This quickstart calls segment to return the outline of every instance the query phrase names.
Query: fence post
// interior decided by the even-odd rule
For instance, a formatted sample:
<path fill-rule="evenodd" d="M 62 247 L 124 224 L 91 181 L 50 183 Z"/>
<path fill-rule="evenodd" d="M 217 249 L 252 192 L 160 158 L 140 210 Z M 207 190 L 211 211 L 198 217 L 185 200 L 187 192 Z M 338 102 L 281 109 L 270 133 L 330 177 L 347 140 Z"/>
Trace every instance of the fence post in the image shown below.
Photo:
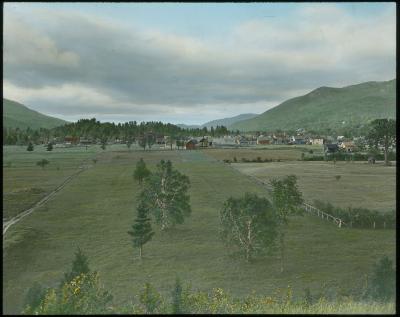
<path fill-rule="evenodd" d="M 384 222 L 383 225 L 384 229 L 386 229 L 386 222 Z"/>
<path fill-rule="evenodd" d="M 339 228 L 341 228 L 342 222 L 340 218 L 339 221 Z"/>
<path fill-rule="evenodd" d="M 373 229 L 375 229 L 375 220 L 373 223 Z"/>

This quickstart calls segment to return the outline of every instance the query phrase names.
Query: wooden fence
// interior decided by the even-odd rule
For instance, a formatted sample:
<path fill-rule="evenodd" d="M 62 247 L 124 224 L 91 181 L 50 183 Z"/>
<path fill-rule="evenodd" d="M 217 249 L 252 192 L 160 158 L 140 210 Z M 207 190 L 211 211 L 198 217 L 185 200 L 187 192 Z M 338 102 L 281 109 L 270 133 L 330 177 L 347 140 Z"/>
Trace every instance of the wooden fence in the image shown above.
<path fill-rule="evenodd" d="M 303 209 L 309 213 L 313 215 L 317 216 L 328 221 L 332 221 L 340 228 L 346 225 L 346 223 L 341 219 L 333 216 L 305 202 L 302 205 Z M 271 195 L 272 192 L 272 187 L 266 182 L 253 175 L 246 175 L 264 187 Z M 245 175 L 235 168 L 230 164 L 228 163 L 224 163 L 232 167 L 232 169 L 241 174 L 241 175 Z"/>

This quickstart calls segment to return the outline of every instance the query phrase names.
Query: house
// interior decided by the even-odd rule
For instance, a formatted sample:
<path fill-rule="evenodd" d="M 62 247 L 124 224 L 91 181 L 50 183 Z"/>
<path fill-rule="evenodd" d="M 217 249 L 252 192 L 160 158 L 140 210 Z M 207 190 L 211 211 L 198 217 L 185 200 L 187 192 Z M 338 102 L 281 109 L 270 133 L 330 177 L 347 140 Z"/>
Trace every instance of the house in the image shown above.
<path fill-rule="evenodd" d="M 343 136 L 337 136 L 337 142 L 339 143 L 343 143 L 341 142 L 345 141 L 345 137 Z"/>
<path fill-rule="evenodd" d="M 188 141 L 185 144 L 185 149 L 190 150 L 196 149 L 198 143 L 196 139 L 192 139 Z"/>
<path fill-rule="evenodd" d="M 288 139 L 285 133 L 281 134 L 282 133 L 278 134 L 273 134 L 272 139 L 273 137 L 273 144 L 286 144 L 288 143 Z"/>
<path fill-rule="evenodd" d="M 273 140 L 272 137 L 268 136 L 266 136 L 260 135 L 257 139 L 257 144 L 262 145 L 272 144 Z"/>
<path fill-rule="evenodd" d="M 90 139 L 86 139 L 80 138 L 79 143 L 82 145 L 87 145 L 92 144 L 92 141 Z"/>
<path fill-rule="evenodd" d="M 324 143 L 324 139 L 322 138 L 311 138 L 310 141 L 312 145 L 323 145 Z"/>
<path fill-rule="evenodd" d="M 290 137 L 290 143 L 293 144 L 306 144 L 306 141 L 304 137 L 302 136 L 294 136 Z"/>
<path fill-rule="evenodd" d="M 208 137 L 203 137 L 198 140 L 199 147 L 204 147 L 202 148 L 212 146 L 212 141 L 209 141 Z"/>
<path fill-rule="evenodd" d="M 234 137 L 228 136 L 223 136 L 225 137 L 213 138 L 213 143 L 214 145 L 223 146 L 231 146 L 236 144 L 235 139 Z"/>
<path fill-rule="evenodd" d="M 79 143 L 79 140 L 80 138 L 76 136 L 66 136 L 64 139 L 64 143 L 67 143 L 65 144 L 69 143 L 71 145 Z"/>
<path fill-rule="evenodd" d="M 340 144 L 340 148 L 348 152 L 353 152 L 356 146 L 355 145 L 352 141 L 345 141 Z"/>
<path fill-rule="evenodd" d="M 156 136 L 156 143 L 161 145 L 165 145 L 166 141 L 165 137 L 163 135 L 160 135 Z"/>
<path fill-rule="evenodd" d="M 339 147 L 338 144 L 334 143 L 329 143 L 331 144 L 324 144 L 324 153 L 327 154 L 331 154 L 335 153 L 339 151 Z"/>

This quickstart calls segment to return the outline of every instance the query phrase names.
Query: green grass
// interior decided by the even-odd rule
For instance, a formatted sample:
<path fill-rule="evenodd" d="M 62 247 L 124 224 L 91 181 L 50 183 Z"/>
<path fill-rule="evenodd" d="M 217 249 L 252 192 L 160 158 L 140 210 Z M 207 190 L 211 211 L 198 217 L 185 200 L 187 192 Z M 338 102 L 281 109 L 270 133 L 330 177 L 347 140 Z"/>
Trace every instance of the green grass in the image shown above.
<path fill-rule="evenodd" d="M 61 148 L 56 148 L 51 151 L 46 151 L 45 146 L 36 146 L 33 152 L 26 151 L 26 146 L 3 146 L 3 219 L 8 219 L 29 208 L 54 189 L 63 182 L 66 178 L 74 173 L 86 158 L 91 163 L 90 158 L 95 156 L 99 149 L 96 145 L 87 150 L 84 148 L 73 148 L 67 149 Z M 42 159 L 50 160 L 50 164 L 43 169 L 35 164 Z"/>
<path fill-rule="evenodd" d="M 257 159 L 257 157 L 261 157 L 262 160 L 266 159 L 279 160 L 300 160 L 303 152 L 307 153 L 309 150 L 313 150 L 314 154 L 319 155 L 323 155 L 323 146 L 319 145 L 294 145 L 290 146 L 280 145 L 264 145 L 260 146 L 256 146 L 248 148 L 226 149 L 214 149 L 202 150 L 204 154 L 205 154 L 219 160 L 228 159 L 232 161 L 235 156 L 239 163 L 243 157 L 250 160 Z"/>
<path fill-rule="evenodd" d="M 22 300 L 27 289 L 36 281 L 54 287 L 70 267 L 74 252 L 78 244 L 89 257 L 91 269 L 98 270 L 105 285 L 115 297 L 118 305 L 127 304 L 132 296 L 148 281 L 165 294 L 169 293 L 176 276 L 198 288 L 204 290 L 220 287 L 237 296 L 249 294 L 253 290 L 261 294 L 270 294 L 278 287 L 283 288 L 290 284 L 295 293 L 300 293 L 307 287 L 316 292 L 325 284 L 346 292 L 361 284 L 365 275 L 381 255 L 386 254 L 393 258 L 395 254 L 395 232 L 391 230 L 363 230 L 340 228 L 312 216 L 296 217 L 290 223 L 287 236 L 287 253 L 286 272 L 279 274 L 279 259 L 277 254 L 259 258 L 250 264 L 241 259 L 232 259 L 219 239 L 219 212 L 225 200 L 231 195 L 237 197 L 248 191 L 266 195 L 265 191 L 250 180 L 229 167 L 197 151 L 127 151 L 126 147 L 111 147 L 97 156 L 99 160 L 95 166 L 81 174 L 45 205 L 9 229 L 3 241 L 3 305 L 5 313 L 17 313 L 21 311 Z M 189 176 L 191 183 L 190 193 L 193 215 L 174 230 L 162 232 L 155 226 L 156 235 L 144 248 L 144 259 L 140 261 L 127 233 L 135 216 L 136 198 L 140 188 L 132 176 L 135 165 L 142 156 L 151 169 L 162 159 L 170 159 L 179 170 Z M 66 150 L 64 156 L 71 158 L 73 150 Z M 30 162 L 28 158 L 21 168 Z M 38 168 L 37 173 L 43 172 Z"/>
<path fill-rule="evenodd" d="M 360 207 L 382 211 L 394 209 L 396 204 L 396 167 L 392 166 L 388 167 L 381 164 L 370 165 L 365 162 L 336 162 L 335 166 L 332 162 L 308 162 L 295 161 L 291 162 L 283 162 L 234 164 L 233 166 L 245 174 L 252 175 L 266 181 L 276 178 L 284 177 L 289 174 L 297 175 L 299 187 L 307 201 L 312 203 L 314 199 L 329 202 L 335 206 L 344 207 Z M 336 180 L 335 175 L 341 175 L 340 179 Z"/>

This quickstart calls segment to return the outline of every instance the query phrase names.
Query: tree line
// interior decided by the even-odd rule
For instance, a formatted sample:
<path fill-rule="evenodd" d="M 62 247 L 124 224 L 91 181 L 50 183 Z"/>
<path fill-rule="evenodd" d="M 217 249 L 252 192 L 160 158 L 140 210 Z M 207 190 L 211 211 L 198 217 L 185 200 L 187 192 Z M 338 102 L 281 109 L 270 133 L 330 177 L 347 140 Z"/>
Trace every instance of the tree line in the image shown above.
<path fill-rule="evenodd" d="M 121 123 L 100 122 L 93 118 L 91 119 L 81 119 L 76 122 L 70 123 L 50 129 L 41 128 L 37 129 L 25 128 L 27 129 L 11 128 L 7 128 L 3 127 L 3 145 L 26 145 L 30 142 L 37 144 L 50 142 L 54 138 L 65 138 L 66 136 L 79 137 L 86 139 L 111 141 L 117 139 L 127 142 L 129 141 L 134 142 L 143 135 L 151 133 L 155 135 L 169 136 L 177 139 L 189 136 L 199 136 L 210 135 L 214 137 L 222 136 L 230 133 L 225 126 L 217 126 L 210 129 L 205 128 L 185 129 L 173 124 L 153 121 L 147 122 L 140 122 L 132 121 Z"/>

